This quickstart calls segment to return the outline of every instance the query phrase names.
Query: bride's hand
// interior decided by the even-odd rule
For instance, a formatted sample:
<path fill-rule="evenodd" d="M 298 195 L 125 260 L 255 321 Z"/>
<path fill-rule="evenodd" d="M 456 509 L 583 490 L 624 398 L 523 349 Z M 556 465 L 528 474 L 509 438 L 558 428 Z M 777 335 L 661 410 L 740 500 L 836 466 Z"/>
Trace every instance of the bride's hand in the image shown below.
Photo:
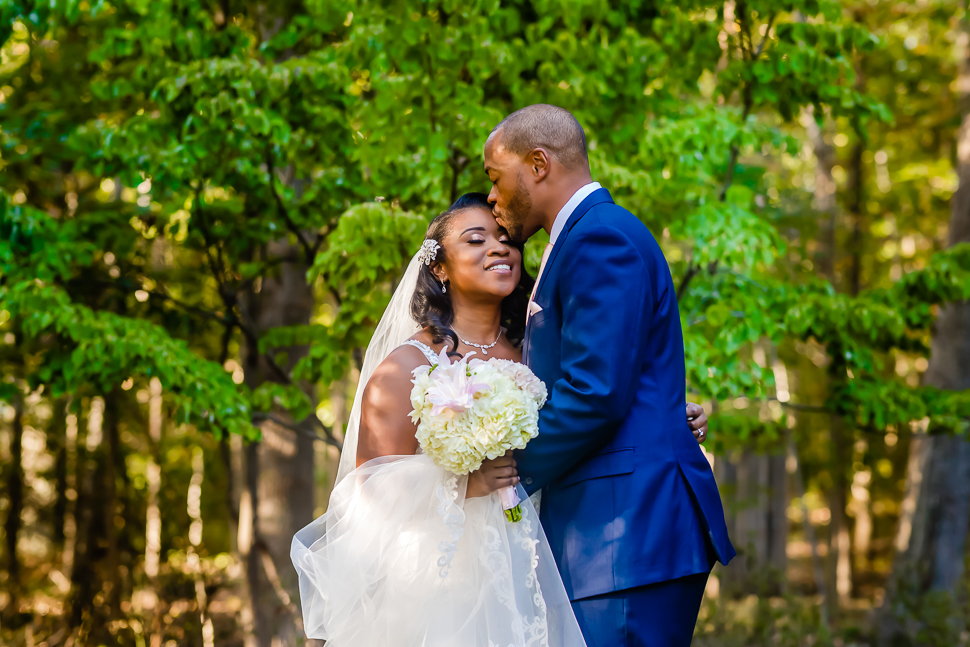
<path fill-rule="evenodd" d="M 698 443 L 702 444 L 706 441 L 708 432 L 708 419 L 702 406 L 687 401 L 686 406 L 686 412 L 689 426 L 694 436 Z"/>
<path fill-rule="evenodd" d="M 469 474 L 469 478 L 466 491 L 466 498 L 472 498 L 486 496 L 502 488 L 514 485 L 519 482 L 516 467 L 516 463 L 512 457 L 512 451 L 508 451 L 504 456 L 494 459 L 484 461 L 479 469 Z"/>

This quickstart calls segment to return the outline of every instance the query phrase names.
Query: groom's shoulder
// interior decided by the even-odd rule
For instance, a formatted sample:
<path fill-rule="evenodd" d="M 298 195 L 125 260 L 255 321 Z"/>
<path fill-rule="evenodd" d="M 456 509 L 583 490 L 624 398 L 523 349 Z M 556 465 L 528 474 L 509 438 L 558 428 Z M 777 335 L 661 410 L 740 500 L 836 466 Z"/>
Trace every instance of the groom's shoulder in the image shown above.
<path fill-rule="evenodd" d="M 656 245 L 655 239 L 647 227 L 640 219 L 627 209 L 611 201 L 594 205 L 586 215 L 576 224 L 579 231 L 595 229 L 613 229 L 638 247 L 644 245 L 651 246 Z"/>

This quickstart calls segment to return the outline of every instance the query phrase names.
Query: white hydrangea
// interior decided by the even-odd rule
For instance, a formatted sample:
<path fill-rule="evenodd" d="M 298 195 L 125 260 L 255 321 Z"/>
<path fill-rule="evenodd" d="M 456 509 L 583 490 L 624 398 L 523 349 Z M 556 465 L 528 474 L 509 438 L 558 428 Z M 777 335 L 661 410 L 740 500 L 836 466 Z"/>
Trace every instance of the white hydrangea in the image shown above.
<path fill-rule="evenodd" d="M 477 470 L 484 460 L 499 457 L 510 449 L 521 449 L 538 434 L 538 413 L 547 396 L 546 386 L 523 364 L 494 358 L 484 362 L 476 359 L 468 362 L 468 356 L 452 364 L 443 350 L 437 365 L 417 367 L 413 372 L 411 402 L 414 409 L 410 414 L 413 421 L 418 424 L 416 436 L 422 449 L 438 466 L 460 475 Z"/>

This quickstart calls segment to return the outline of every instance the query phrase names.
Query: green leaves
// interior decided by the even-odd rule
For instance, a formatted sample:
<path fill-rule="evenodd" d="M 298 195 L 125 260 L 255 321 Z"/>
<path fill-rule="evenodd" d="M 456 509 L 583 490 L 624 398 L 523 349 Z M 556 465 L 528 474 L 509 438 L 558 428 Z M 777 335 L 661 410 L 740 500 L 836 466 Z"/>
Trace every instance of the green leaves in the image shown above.
<path fill-rule="evenodd" d="M 891 117 L 886 109 L 865 96 L 854 87 L 855 71 L 852 65 L 852 55 L 857 52 L 870 51 L 879 41 L 860 24 L 843 22 L 840 3 L 824 0 L 804 8 L 785 7 L 786 3 L 755 3 L 742 5 L 736 33 L 729 37 L 732 46 L 740 50 L 741 55 L 734 57 L 719 75 L 718 93 L 728 99 L 736 92 L 742 95 L 744 103 L 753 110 L 767 108 L 778 113 L 785 121 L 790 121 L 804 105 L 828 108 L 834 115 L 852 115 L 865 121 L 872 116 L 886 120 Z M 800 12 L 805 18 L 798 20 L 794 11 Z"/>
<path fill-rule="evenodd" d="M 776 256 L 784 253 L 785 246 L 776 227 L 755 213 L 737 204 L 709 202 L 699 206 L 685 224 L 684 236 L 694 243 L 693 263 L 702 264 L 719 263 L 734 269 L 751 268 L 757 265 L 768 266 L 772 264 Z"/>
<path fill-rule="evenodd" d="M 89 264 L 96 248 L 92 243 L 79 238 L 76 223 L 70 223 L 59 229 L 46 214 L 26 206 L 13 204 L 8 196 L 0 192 L 0 277 L 6 277 L 8 286 L 16 280 L 33 280 L 38 281 L 67 280 L 72 274 L 74 266 Z"/>
<path fill-rule="evenodd" d="M 586 129 L 594 177 L 651 227 L 667 254 L 681 294 L 690 386 L 706 396 L 765 398 L 772 391 L 772 371 L 752 351 L 759 344 L 813 341 L 828 349 L 841 380 L 826 407 L 879 423 L 913 414 L 949 416 L 945 406 L 928 405 L 929 392 L 914 391 L 917 404 L 878 414 L 860 399 L 877 387 L 849 388 L 859 380 L 895 380 L 887 366 L 892 352 L 923 353 L 936 304 L 967 297 L 967 251 L 955 249 L 892 285 L 851 298 L 807 277 L 794 263 L 817 214 L 797 212 L 784 193 L 806 141 L 792 119 L 803 107 L 857 124 L 890 117 L 885 107 L 856 86 L 855 57 L 886 47 L 833 0 L 753 0 L 739 5 L 726 25 L 723 3 L 536 0 L 531 5 L 493 0 L 316 1 L 256 9 L 246 5 L 218 6 L 190 0 L 105 4 L 4 4 L 1 9 L 26 31 L 0 35 L 27 44 L 27 29 L 57 44 L 56 56 L 31 44 L 32 71 L 12 64 L 2 85 L 16 89 L 5 97 L 0 143 L 8 193 L 39 186 L 0 206 L 0 277 L 4 299 L 16 298 L 33 341 L 64 338 L 63 352 L 45 346 L 35 380 L 74 386 L 100 377 L 107 383 L 166 370 L 151 348 L 164 348 L 178 368 L 165 376 L 201 422 L 205 411 L 225 411 L 248 398 L 218 364 L 253 346 L 267 358 L 308 348 L 272 380 L 326 384 L 343 376 L 370 337 L 400 274 L 420 243 L 428 221 L 464 191 L 487 190 L 480 150 L 492 127 L 507 113 L 530 103 L 550 102 L 571 109 Z M 292 272 L 308 278 L 316 308 L 308 325 L 258 328 L 248 307 L 255 294 Z M 286 383 L 258 389 L 249 407 L 306 413 L 314 404 Z M 913 168 L 907 188 L 921 211 L 926 175 Z M 543 240 L 527 246 L 527 266 L 536 271 Z M 757 434 L 739 423 L 731 434 Z M 235 420 L 229 413 L 213 413 L 213 420 Z"/>
<path fill-rule="evenodd" d="M 345 357 L 354 347 L 365 347 L 390 298 L 392 282 L 398 278 L 423 240 L 427 225 L 425 218 L 382 203 L 365 203 L 349 210 L 341 217 L 337 227 L 328 238 L 328 248 L 317 255 L 307 277 L 312 281 L 322 278 L 339 306 L 329 318 L 326 337 L 316 336 L 316 343 L 309 352 L 319 366 L 319 375 L 340 377 L 327 354 Z"/>
<path fill-rule="evenodd" d="M 255 409 L 259 411 L 272 411 L 276 409 L 286 410 L 294 420 L 301 420 L 313 414 L 315 407 L 305 392 L 295 385 L 285 385 L 273 382 L 266 382 L 255 389 L 252 395 L 252 402 Z"/>
<path fill-rule="evenodd" d="M 890 288 L 865 291 L 855 298 L 835 292 L 822 283 L 792 286 L 766 278 L 753 282 L 734 275 L 717 274 L 699 283 L 684 315 L 689 383 L 703 394 L 721 400 L 743 393 L 752 397 L 764 397 L 767 375 L 749 358 L 746 348 L 762 339 L 778 344 L 787 339 L 818 342 L 827 348 L 834 364 L 839 367 L 830 404 L 832 411 L 853 416 L 863 425 L 883 429 L 890 425 L 901 426 L 928 416 L 939 429 L 959 430 L 958 420 L 968 415 L 966 395 L 926 388 L 914 389 L 893 377 L 884 377 L 892 351 L 926 353 L 933 305 L 970 298 L 970 245 L 961 245 L 935 255 L 926 269 L 908 274 Z"/>
<path fill-rule="evenodd" d="M 158 377 L 169 394 L 184 410 L 185 419 L 217 432 L 223 430 L 252 437 L 255 431 L 250 422 L 251 409 L 246 394 L 237 387 L 220 365 L 201 358 L 183 341 L 174 339 L 162 328 L 147 321 L 96 310 L 74 302 L 59 285 L 69 280 L 78 267 L 90 265 L 95 251 L 93 245 L 77 238 L 77 220 L 61 225 L 45 214 L 29 208 L 11 205 L 8 197 L 0 195 L 0 304 L 28 338 L 45 341 L 41 351 L 43 360 L 35 372 L 27 376 L 33 387 L 46 383 L 56 395 L 92 388 L 95 392 L 104 393 L 131 377 Z"/>
<path fill-rule="evenodd" d="M 103 394 L 130 377 L 159 378 L 164 388 L 183 410 L 186 421 L 219 433 L 223 430 L 252 438 L 257 433 L 250 421 L 251 409 L 247 398 L 219 365 L 201 358 L 182 341 L 172 339 L 164 330 L 145 321 L 123 317 L 107 312 L 96 312 L 73 303 L 57 288 L 23 282 L 4 289 L 3 304 L 20 322 L 25 334 L 36 339 L 53 333 L 58 343 L 47 350 L 45 362 L 31 380 L 35 385 L 48 384 L 55 396 L 90 387 Z"/>

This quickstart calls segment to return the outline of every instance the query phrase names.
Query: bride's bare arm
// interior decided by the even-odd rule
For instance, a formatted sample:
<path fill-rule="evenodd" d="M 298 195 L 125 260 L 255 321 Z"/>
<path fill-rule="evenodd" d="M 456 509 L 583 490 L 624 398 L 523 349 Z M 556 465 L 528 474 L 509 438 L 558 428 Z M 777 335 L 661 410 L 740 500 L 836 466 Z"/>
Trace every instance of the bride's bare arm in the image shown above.
<path fill-rule="evenodd" d="M 419 447 L 415 436 L 416 428 L 409 416 L 412 409 L 410 399 L 412 370 L 422 364 L 423 357 L 418 349 L 403 347 L 392 352 L 377 368 L 368 382 L 362 398 L 358 445 L 356 461 L 357 466 L 377 457 L 395 455 L 414 455 Z"/>

